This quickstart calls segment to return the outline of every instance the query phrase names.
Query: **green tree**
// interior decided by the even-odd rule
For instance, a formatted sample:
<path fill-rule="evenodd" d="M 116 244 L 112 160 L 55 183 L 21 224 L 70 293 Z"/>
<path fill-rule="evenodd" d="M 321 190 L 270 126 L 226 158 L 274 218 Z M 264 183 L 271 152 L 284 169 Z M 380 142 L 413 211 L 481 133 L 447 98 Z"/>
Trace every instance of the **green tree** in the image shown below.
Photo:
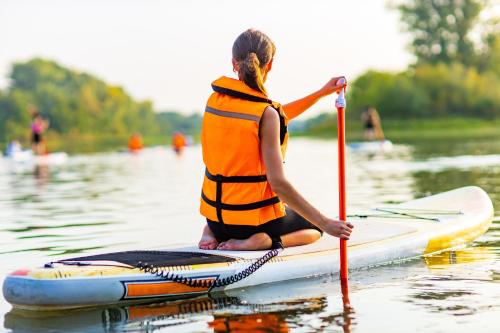
<path fill-rule="evenodd" d="M 30 115 L 28 110 L 31 105 L 35 106 L 42 115 L 50 121 L 50 131 L 59 135 L 71 133 L 83 134 L 94 137 L 105 136 L 126 136 L 135 131 L 141 131 L 143 135 L 157 135 L 161 132 L 151 102 L 136 102 L 122 87 L 111 86 L 91 75 L 66 68 L 52 61 L 37 58 L 26 62 L 14 64 L 12 70 L 10 78 L 10 87 L 0 95 L 0 138 L 2 142 L 14 138 L 26 139 L 29 134 Z"/>
<path fill-rule="evenodd" d="M 469 37 L 469 32 L 473 28 L 484 5 L 480 0 L 406 0 L 396 5 L 401 15 L 401 19 L 407 31 L 412 34 L 411 50 L 417 58 L 417 63 L 430 63 L 434 64 L 440 62 L 450 63 L 455 61 L 468 65 L 473 65 L 476 60 L 474 45 Z"/>
<path fill-rule="evenodd" d="M 349 94 L 349 110 L 348 117 L 358 120 L 362 111 L 368 106 L 375 107 L 383 118 L 412 118 L 424 115 L 428 112 L 431 106 L 431 102 L 429 98 L 419 86 L 415 85 L 413 74 L 411 72 L 393 73 L 373 71 L 367 71 L 356 79 L 352 85 Z"/>
<path fill-rule="evenodd" d="M 174 112 L 162 112 L 157 114 L 156 117 L 163 134 L 164 133 L 172 134 L 175 131 L 180 131 L 186 134 L 193 135 L 198 135 L 201 129 L 201 125 L 202 119 L 201 115 L 195 113 L 191 115 L 184 115 Z"/>
<path fill-rule="evenodd" d="M 500 32 L 488 34 L 485 38 L 485 43 L 484 51 L 480 54 L 478 64 L 478 69 L 482 72 L 489 72 L 495 75 L 500 79 Z"/>
<path fill-rule="evenodd" d="M 112 138 L 118 138 L 117 142 L 136 131 L 150 137 L 168 136 L 177 130 L 196 136 L 201 129 L 201 114 L 183 115 L 173 112 L 155 113 L 151 101 L 136 101 L 121 87 L 109 85 L 94 76 L 61 66 L 55 62 L 38 58 L 25 62 L 15 63 L 12 68 L 9 87 L 4 91 L 0 91 L 0 145 L 4 145 L 8 140 L 19 139 L 25 143 L 29 140 L 29 128 L 31 120 L 29 110 L 30 106 L 35 106 L 42 116 L 50 121 L 50 133 L 63 139 L 75 135 L 106 141 Z"/>

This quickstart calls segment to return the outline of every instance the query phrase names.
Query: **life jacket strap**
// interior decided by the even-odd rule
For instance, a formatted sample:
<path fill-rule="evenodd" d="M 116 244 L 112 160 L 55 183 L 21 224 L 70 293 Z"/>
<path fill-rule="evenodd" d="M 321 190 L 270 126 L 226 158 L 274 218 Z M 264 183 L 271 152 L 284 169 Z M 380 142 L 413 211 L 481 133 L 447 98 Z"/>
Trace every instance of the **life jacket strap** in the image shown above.
<path fill-rule="evenodd" d="M 205 170 L 205 176 L 210 180 L 215 182 L 228 183 L 251 183 L 266 182 L 267 180 L 267 176 L 265 175 L 249 176 L 231 176 L 213 175 L 209 172 L 207 168 Z"/>
<path fill-rule="evenodd" d="M 212 89 L 216 92 L 245 100 L 256 102 L 262 102 L 272 104 L 273 102 L 272 100 L 265 98 L 248 94 L 235 90 L 218 86 L 212 84 Z"/>
<path fill-rule="evenodd" d="M 219 222 L 223 223 L 222 210 L 243 211 L 261 208 L 275 204 L 280 202 L 280 200 L 277 196 L 267 199 L 247 204 L 228 204 L 222 203 L 222 183 L 251 183 L 266 182 L 267 178 L 266 175 L 250 176 L 230 176 L 214 175 L 209 172 L 207 168 L 205 170 L 205 176 L 210 180 L 216 182 L 216 199 L 215 201 L 208 199 L 202 190 L 201 197 L 206 203 L 216 208 L 217 218 Z"/>
<path fill-rule="evenodd" d="M 229 204 L 221 203 L 219 204 L 215 201 L 208 199 L 202 191 L 201 195 L 202 199 L 208 204 L 216 208 L 221 207 L 219 208 L 225 210 L 240 211 L 251 210 L 261 208 L 279 203 L 280 199 L 277 196 L 264 200 L 247 204 Z"/>

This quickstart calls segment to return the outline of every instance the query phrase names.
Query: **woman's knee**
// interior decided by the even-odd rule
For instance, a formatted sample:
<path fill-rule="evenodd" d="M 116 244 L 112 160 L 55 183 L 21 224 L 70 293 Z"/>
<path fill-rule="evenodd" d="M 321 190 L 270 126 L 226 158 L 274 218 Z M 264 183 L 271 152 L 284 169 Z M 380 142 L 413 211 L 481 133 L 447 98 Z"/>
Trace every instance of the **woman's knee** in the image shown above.
<path fill-rule="evenodd" d="M 322 235 L 323 234 L 319 231 L 315 229 L 306 229 L 306 236 L 304 237 L 308 238 L 309 242 L 311 243 L 316 241 L 320 239 Z"/>
<path fill-rule="evenodd" d="M 249 238 L 256 241 L 263 242 L 271 241 L 271 238 L 267 233 L 261 232 L 254 234 Z"/>
<path fill-rule="evenodd" d="M 315 229 L 303 229 L 281 236 L 282 242 L 285 247 L 294 246 L 306 245 L 312 243 L 316 241 L 321 237 L 321 233 Z"/>

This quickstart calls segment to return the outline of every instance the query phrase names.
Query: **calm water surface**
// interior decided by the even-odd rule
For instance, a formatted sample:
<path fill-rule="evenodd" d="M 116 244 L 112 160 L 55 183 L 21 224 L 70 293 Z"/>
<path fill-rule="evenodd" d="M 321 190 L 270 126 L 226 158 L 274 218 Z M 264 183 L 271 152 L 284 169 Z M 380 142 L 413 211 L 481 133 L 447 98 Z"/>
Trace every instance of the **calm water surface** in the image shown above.
<path fill-rule="evenodd" d="M 500 143 L 493 140 L 432 143 L 414 145 L 396 145 L 392 152 L 373 156 L 348 151 L 348 204 L 350 213 L 380 204 L 399 202 L 467 185 L 479 185 L 489 193 L 496 207 L 495 220 L 487 233 L 466 247 L 423 259 L 351 272 L 351 302 L 354 308 L 352 313 L 343 313 L 337 278 L 330 276 L 228 292 L 216 297 L 129 307 L 116 307 L 48 314 L 12 312 L 8 303 L 0 297 L 1 330 L 12 332 L 223 332 L 231 331 L 274 332 L 500 332 Z M 0 277 L 19 267 L 43 263 L 68 255 L 136 249 L 156 249 L 190 244 L 197 241 L 203 222 L 197 212 L 203 168 L 199 146 L 188 148 L 180 158 L 167 148 L 150 148 L 139 154 L 108 153 L 71 156 L 64 165 L 44 167 L 9 163 L 0 159 Z M 296 139 L 291 141 L 286 164 L 288 175 L 301 192 L 325 212 L 336 216 L 336 141 Z"/>

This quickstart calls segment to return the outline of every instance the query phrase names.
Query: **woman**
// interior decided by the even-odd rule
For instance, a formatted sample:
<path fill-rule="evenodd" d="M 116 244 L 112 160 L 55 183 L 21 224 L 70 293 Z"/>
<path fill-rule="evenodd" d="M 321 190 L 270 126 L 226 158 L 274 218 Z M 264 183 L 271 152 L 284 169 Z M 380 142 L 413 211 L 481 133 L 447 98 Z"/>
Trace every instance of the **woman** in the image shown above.
<path fill-rule="evenodd" d="M 299 193 L 285 177 L 283 162 L 287 141 L 287 121 L 298 116 L 323 97 L 340 90 L 343 86 L 337 84 L 340 77 L 333 78 L 322 88 L 313 94 L 283 106 L 270 100 L 263 85 L 272 66 L 275 47 L 272 41 L 262 32 L 250 29 L 242 33 L 234 43 L 232 51 L 233 71 L 238 74 L 238 80 L 222 77 L 212 83 L 214 93 L 209 97 L 203 119 L 201 140 L 204 161 L 206 168 L 201 197 L 200 213 L 208 219 L 198 246 L 203 249 L 238 250 L 259 250 L 309 244 L 319 239 L 323 231 L 343 239 L 349 239 L 353 225 L 324 216 Z"/>
<path fill-rule="evenodd" d="M 31 139 L 32 149 L 35 155 L 42 155 L 47 154 L 46 146 L 42 136 L 43 132 L 49 127 L 49 122 L 43 119 L 39 113 L 36 110 L 32 112 L 31 135 Z"/>
<path fill-rule="evenodd" d="M 378 140 L 382 141 L 384 140 L 384 136 L 379 115 L 376 109 L 372 107 L 367 107 L 365 111 L 362 113 L 361 118 L 363 124 L 364 130 L 364 139 L 368 141 Z"/>

